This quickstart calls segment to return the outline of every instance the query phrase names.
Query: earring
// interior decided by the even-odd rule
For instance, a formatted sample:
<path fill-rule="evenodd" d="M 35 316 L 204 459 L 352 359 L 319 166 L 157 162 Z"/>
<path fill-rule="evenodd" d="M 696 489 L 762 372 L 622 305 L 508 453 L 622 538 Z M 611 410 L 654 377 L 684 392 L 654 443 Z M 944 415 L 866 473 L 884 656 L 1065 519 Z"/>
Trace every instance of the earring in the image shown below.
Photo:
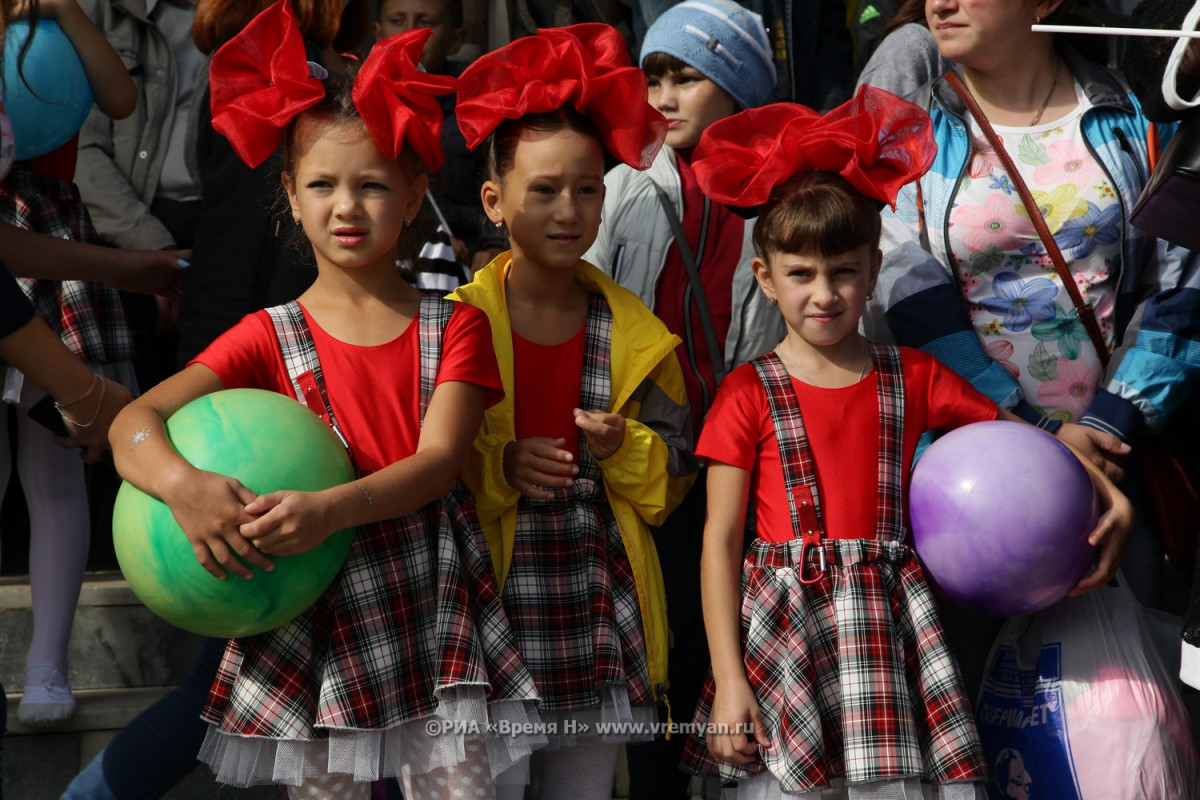
<path fill-rule="evenodd" d="M 770 296 L 768 299 L 771 306 L 778 306 L 778 298 L 775 296 Z"/>
<path fill-rule="evenodd" d="M 869 291 L 866 295 L 866 300 L 869 301 L 873 300 L 874 294 L 873 296 L 873 291 Z"/>
<path fill-rule="evenodd" d="M 1035 15 L 1035 24 L 1040 24 L 1041 22 L 1042 17 L 1039 15 Z"/>
<path fill-rule="evenodd" d="M 495 227 L 498 229 L 502 228 L 503 224 L 504 224 L 502 220 L 500 221 L 495 222 Z"/>
<path fill-rule="evenodd" d="M 404 220 L 404 226 L 407 227 L 411 225 L 413 221 L 414 217 L 409 217 Z"/>

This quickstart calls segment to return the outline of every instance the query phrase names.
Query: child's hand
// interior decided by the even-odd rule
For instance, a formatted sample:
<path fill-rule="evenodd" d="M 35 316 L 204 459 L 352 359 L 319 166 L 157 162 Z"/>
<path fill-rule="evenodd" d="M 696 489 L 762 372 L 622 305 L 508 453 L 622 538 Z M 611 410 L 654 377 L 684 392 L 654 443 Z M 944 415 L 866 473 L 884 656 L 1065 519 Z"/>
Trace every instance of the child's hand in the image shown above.
<path fill-rule="evenodd" d="M 226 570 L 244 579 L 250 579 L 254 572 L 236 557 L 235 553 L 247 562 L 268 571 L 273 570 L 273 563 L 255 548 L 239 531 L 239 527 L 254 519 L 244 508 L 255 499 L 255 494 L 235 479 L 210 472 L 190 470 L 185 481 L 180 481 L 179 490 L 164 498 L 188 539 L 201 566 L 216 578 L 224 580 L 227 576 Z"/>
<path fill-rule="evenodd" d="M 1121 441 L 1117 436 L 1075 423 L 1064 423 L 1054 435 L 1062 441 L 1072 446 L 1100 469 L 1115 483 L 1124 479 L 1124 471 L 1120 465 L 1132 450 L 1129 445 Z"/>
<path fill-rule="evenodd" d="M 1102 512 L 1095 528 L 1089 536 L 1089 543 L 1100 548 L 1100 556 L 1095 570 L 1080 581 L 1070 592 L 1069 596 L 1075 596 L 1104 585 L 1114 576 L 1121 562 L 1133 530 L 1134 514 L 1132 505 L 1126 496 L 1107 481 L 1093 479 Z"/>
<path fill-rule="evenodd" d="M 533 437 L 510 442 L 505 448 L 503 458 L 505 481 L 526 496 L 537 499 L 551 499 L 554 495 L 549 487 L 570 487 L 579 468 L 572 462 L 572 453 L 562 449 L 566 443 L 565 438 L 553 439 L 542 437 Z"/>
<path fill-rule="evenodd" d="M 246 512 L 254 520 L 240 526 L 240 533 L 261 552 L 275 556 L 296 555 L 310 550 L 322 543 L 334 532 L 326 518 L 327 506 L 319 500 L 316 493 L 295 491 L 281 491 L 259 496 L 244 507 Z"/>
<path fill-rule="evenodd" d="M 750 684 L 743 679 L 725 687 L 717 686 L 709 720 L 710 732 L 706 732 L 705 737 L 708 749 L 721 762 L 737 765 L 745 764 L 753 760 L 759 747 L 768 744 L 759 707 Z"/>
<path fill-rule="evenodd" d="M 626 429 L 626 421 L 620 414 L 610 413 L 596 410 L 588 411 L 574 409 L 575 424 L 583 430 L 590 452 L 596 459 L 601 460 L 609 457 L 619 449 L 624 440 Z"/>

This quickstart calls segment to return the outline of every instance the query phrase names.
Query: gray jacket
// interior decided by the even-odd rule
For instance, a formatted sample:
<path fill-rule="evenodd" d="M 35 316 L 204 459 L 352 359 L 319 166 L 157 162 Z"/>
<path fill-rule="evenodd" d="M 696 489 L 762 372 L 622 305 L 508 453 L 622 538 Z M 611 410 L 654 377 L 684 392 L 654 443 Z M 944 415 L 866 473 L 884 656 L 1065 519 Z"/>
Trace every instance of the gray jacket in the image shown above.
<path fill-rule="evenodd" d="M 103 32 L 125 63 L 138 89 L 138 105 L 128 118 L 115 122 L 94 106 L 80 134 L 76 184 L 103 241 L 122 248 L 160 249 L 174 246 L 175 242 L 163 224 L 148 212 L 158 186 L 176 102 L 177 82 L 175 59 L 164 36 L 147 18 L 146 0 L 78 0 L 81 7 Z"/>
<path fill-rule="evenodd" d="M 606 192 L 598 238 L 584 257 L 638 296 L 652 309 L 669 246 L 674 240 L 670 224 L 654 189 L 654 182 L 663 188 L 673 204 L 677 215 L 682 215 L 682 189 L 673 149 L 664 146 L 649 169 L 641 172 L 620 164 L 605 176 Z M 784 337 L 784 325 L 780 313 L 768 303 L 754 277 L 750 263 L 754 254 L 751 236 L 754 221 L 749 219 L 745 227 L 741 260 L 733 276 L 732 293 L 733 311 L 724 351 L 727 372 L 773 348 Z"/>

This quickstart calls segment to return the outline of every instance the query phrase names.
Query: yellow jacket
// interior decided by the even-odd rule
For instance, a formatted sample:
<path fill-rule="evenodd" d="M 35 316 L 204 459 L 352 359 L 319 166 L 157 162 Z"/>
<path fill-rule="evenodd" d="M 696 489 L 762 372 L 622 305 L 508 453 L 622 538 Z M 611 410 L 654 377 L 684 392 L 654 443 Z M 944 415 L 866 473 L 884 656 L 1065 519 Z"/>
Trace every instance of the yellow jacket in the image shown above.
<path fill-rule="evenodd" d="M 651 684 L 657 696 L 667 687 L 668 631 L 664 588 L 658 557 L 648 526 L 661 524 L 680 502 L 696 477 L 688 405 L 681 369 L 674 352 L 679 342 L 641 301 L 591 265 L 581 260 L 575 268 L 578 282 L 591 292 L 603 292 L 613 313 L 610 411 L 626 417 L 626 439 L 617 452 L 599 462 L 605 487 L 635 577 L 647 645 Z M 498 580 L 503 587 L 511 562 L 519 492 L 507 484 L 503 472 L 503 450 L 515 437 L 512 333 L 505 295 L 505 277 L 511 264 L 511 255 L 505 252 L 449 297 L 477 306 L 488 315 L 506 397 L 486 412 L 484 422 L 463 470 L 464 479 L 475 495 L 478 516 L 489 545 Z"/>

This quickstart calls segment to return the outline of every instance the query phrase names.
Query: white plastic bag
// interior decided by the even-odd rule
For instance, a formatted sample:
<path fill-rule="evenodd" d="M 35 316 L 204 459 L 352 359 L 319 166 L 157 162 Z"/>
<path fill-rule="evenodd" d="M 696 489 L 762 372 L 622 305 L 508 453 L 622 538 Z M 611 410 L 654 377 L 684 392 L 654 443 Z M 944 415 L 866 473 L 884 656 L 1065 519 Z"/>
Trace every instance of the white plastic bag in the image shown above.
<path fill-rule="evenodd" d="M 993 647 L 976 710 L 983 744 L 994 777 L 988 787 L 992 800 L 1046 798 L 1057 800 L 1179 800 L 1197 797 L 1197 761 L 1187 714 L 1176 684 L 1155 649 L 1145 612 L 1122 581 L 1060 602 L 1040 612 L 1006 620 Z"/>

